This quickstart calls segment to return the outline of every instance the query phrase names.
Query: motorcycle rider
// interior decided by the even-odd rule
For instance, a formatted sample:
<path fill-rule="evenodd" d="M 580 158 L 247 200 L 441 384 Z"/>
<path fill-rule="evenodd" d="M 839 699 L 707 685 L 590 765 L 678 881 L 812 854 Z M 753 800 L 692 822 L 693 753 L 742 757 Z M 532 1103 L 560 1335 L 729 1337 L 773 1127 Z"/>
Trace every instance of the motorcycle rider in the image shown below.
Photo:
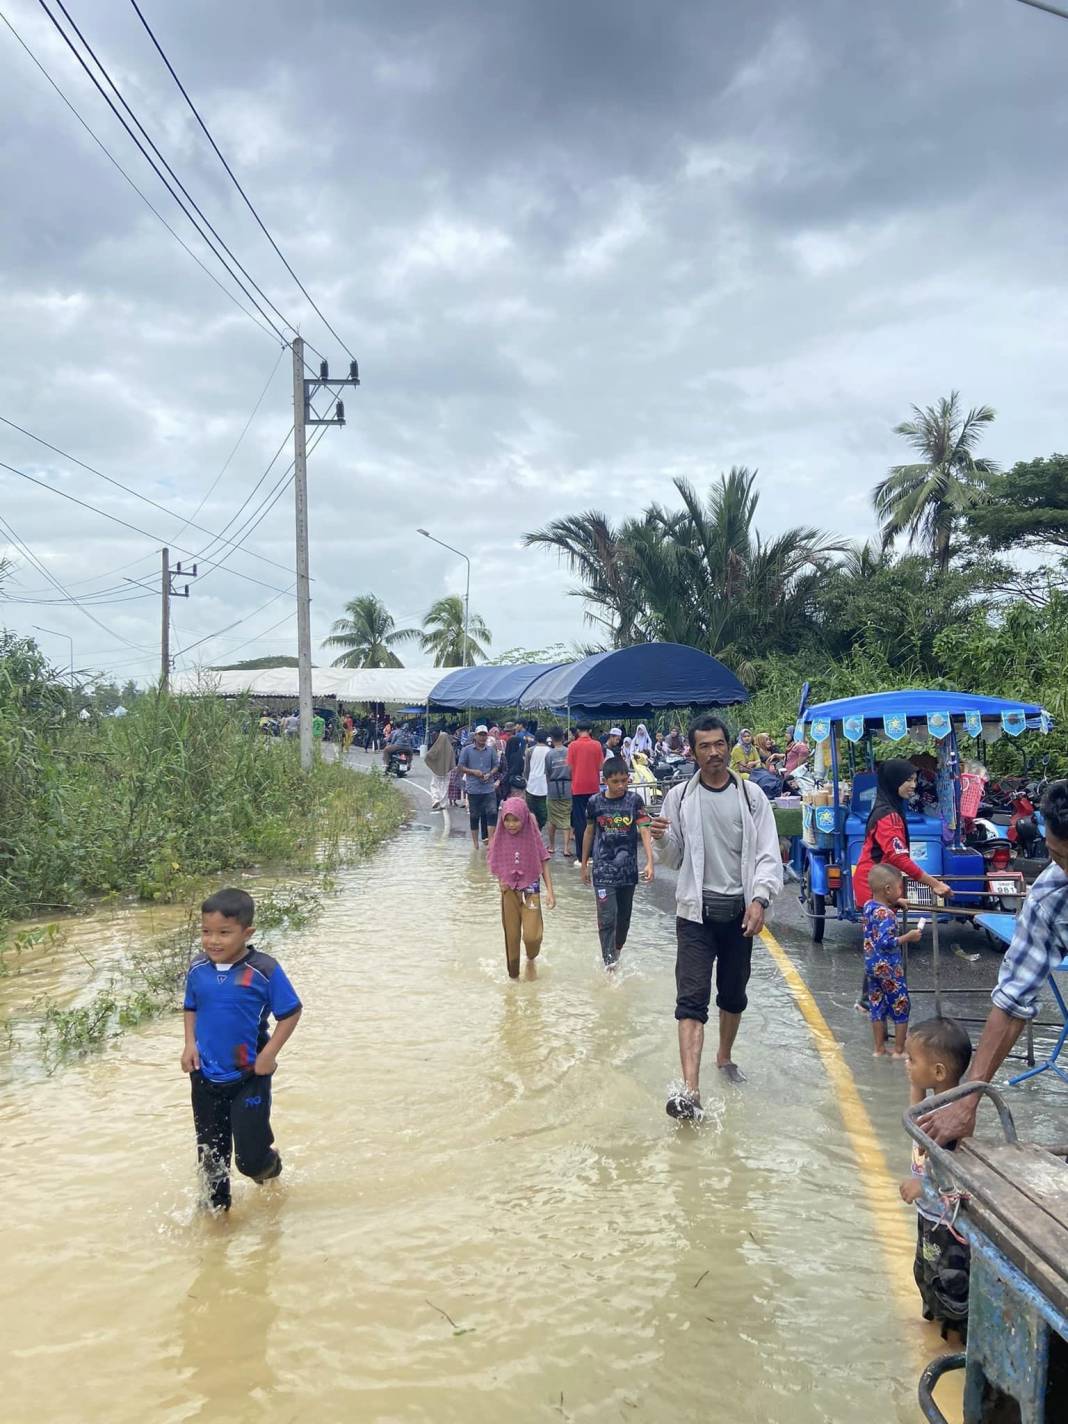
<path fill-rule="evenodd" d="M 410 733 L 406 726 L 398 725 L 393 730 L 389 739 L 383 750 L 383 757 L 384 765 L 388 769 L 392 758 L 399 750 L 406 750 L 411 752 L 413 745 Z"/>

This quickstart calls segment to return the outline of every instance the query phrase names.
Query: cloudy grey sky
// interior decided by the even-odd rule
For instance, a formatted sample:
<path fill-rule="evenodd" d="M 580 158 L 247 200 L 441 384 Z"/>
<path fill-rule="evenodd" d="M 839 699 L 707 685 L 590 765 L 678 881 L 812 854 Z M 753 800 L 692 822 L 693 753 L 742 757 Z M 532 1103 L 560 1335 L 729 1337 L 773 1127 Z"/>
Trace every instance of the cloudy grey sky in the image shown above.
<path fill-rule="evenodd" d="M 328 431 L 310 464 L 314 634 L 318 643 L 347 597 L 374 590 L 401 621 L 416 621 L 435 597 L 463 589 L 462 564 L 414 533 L 420 523 L 473 556 L 472 606 L 489 621 L 496 650 L 588 637 L 566 575 L 546 553 L 521 549 L 521 534 L 556 516 L 595 506 L 619 518 L 671 495 L 674 475 L 705 483 L 735 462 L 759 467 L 763 532 L 804 520 L 856 537 L 870 533 L 869 490 L 902 451 L 892 425 L 952 388 L 999 411 L 983 451 L 1005 463 L 1063 448 L 1068 299 L 1064 236 L 1068 229 L 1068 23 L 1009 0 L 644 0 L 409 0 L 406 4 L 143 1 L 146 16 L 280 246 L 361 364 L 362 389 L 346 398 L 347 428 Z M 0 425 L 0 459 L 54 486 L 46 491 L 0 469 L 3 518 L 49 571 L 107 627 L 61 602 L 4 602 L 3 622 L 23 632 L 38 623 L 73 635 L 76 663 L 145 678 L 158 667 L 158 600 L 107 603 L 91 595 L 157 573 L 160 542 L 200 552 L 210 539 L 182 526 L 215 481 L 266 384 L 256 418 L 194 522 L 219 531 L 252 491 L 290 425 L 291 374 L 278 346 L 232 306 L 130 190 L 2 25 L 0 413 L 176 513 L 155 511 Z M 68 9 L 201 207 L 281 311 L 341 369 L 344 355 L 269 249 L 195 124 L 127 0 L 67 0 Z M 222 569 L 210 571 L 174 612 L 178 648 L 243 620 L 189 655 L 211 661 L 293 651 L 292 597 L 292 506 L 288 491 Z M 81 113 L 180 234 L 201 250 L 174 204 L 80 71 L 36 2 L 5 0 L 2 8 Z M 7 598 L 60 600 L 18 547 Z M 145 531 L 137 534 L 58 497 L 59 488 Z M 288 452 L 231 530 L 232 538 L 284 471 Z M 62 663 L 67 643 L 42 633 L 41 643 Z"/>

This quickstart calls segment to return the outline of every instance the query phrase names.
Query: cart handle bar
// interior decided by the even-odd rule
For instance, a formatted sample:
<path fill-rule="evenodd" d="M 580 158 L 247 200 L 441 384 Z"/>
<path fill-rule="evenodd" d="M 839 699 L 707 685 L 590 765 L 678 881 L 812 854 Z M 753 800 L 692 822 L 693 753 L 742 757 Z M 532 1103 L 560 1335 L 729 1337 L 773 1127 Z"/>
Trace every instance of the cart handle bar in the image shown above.
<path fill-rule="evenodd" d="M 997 1109 L 1006 1143 L 1018 1146 L 1019 1140 L 1015 1124 L 1010 1110 L 1001 1094 L 988 1083 L 979 1080 L 962 1084 L 942 1094 L 927 1098 L 907 1108 L 902 1120 L 906 1131 L 927 1153 L 928 1157 L 948 1170 L 952 1164 L 952 1155 L 935 1143 L 918 1125 L 918 1119 L 965 1097 L 976 1095 L 984 1095 L 989 1097 Z"/>

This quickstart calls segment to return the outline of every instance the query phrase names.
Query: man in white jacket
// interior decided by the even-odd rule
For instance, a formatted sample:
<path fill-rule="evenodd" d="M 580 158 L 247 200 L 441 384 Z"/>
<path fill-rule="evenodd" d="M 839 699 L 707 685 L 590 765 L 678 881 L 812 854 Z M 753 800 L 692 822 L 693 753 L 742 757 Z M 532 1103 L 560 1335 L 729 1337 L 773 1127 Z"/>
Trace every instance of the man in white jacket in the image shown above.
<path fill-rule="evenodd" d="M 700 1117 L 700 1065 L 715 967 L 719 1016 L 718 1069 L 733 1082 L 745 1081 L 731 1055 L 747 998 L 753 937 L 761 932 L 770 901 L 782 889 L 783 877 L 778 835 L 769 802 L 760 788 L 734 775 L 729 764 L 731 737 L 727 726 L 716 716 L 703 716 L 689 728 L 689 741 L 699 769 L 693 779 L 670 790 L 650 829 L 658 845 L 658 859 L 678 872 L 676 891 L 677 918 L 676 1009 L 684 1090 L 667 1101 L 667 1112 L 676 1119 Z"/>

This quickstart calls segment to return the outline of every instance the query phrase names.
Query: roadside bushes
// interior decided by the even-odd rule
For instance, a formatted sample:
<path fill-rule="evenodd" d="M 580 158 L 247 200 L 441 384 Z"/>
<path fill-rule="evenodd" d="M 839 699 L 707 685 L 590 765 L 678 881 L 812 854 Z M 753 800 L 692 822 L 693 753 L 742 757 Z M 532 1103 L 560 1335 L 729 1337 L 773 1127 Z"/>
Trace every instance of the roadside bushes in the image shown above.
<path fill-rule="evenodd" d="M 68 715 L 62 688 L 49 682 L 46 667 L 33 645 L 0 640 L 0 920 L 74 907 L 92 895 L 129 891 L 154 900 L 172 898 L 192 879 L 214 871 L 260 863 L 310 864 L 322 854 L 339 854 L 347 840 L 359 850 L 392 831 L 403 817 L 403 802 L 380 778 L 357 776 L 336 765 L 320 763 L 304 776 L 295 744 L 261 736 L 248 712 L 212 698 L 181 698 L 153 694 L 139 698 L 126 716 L 83 725 Z"/>

